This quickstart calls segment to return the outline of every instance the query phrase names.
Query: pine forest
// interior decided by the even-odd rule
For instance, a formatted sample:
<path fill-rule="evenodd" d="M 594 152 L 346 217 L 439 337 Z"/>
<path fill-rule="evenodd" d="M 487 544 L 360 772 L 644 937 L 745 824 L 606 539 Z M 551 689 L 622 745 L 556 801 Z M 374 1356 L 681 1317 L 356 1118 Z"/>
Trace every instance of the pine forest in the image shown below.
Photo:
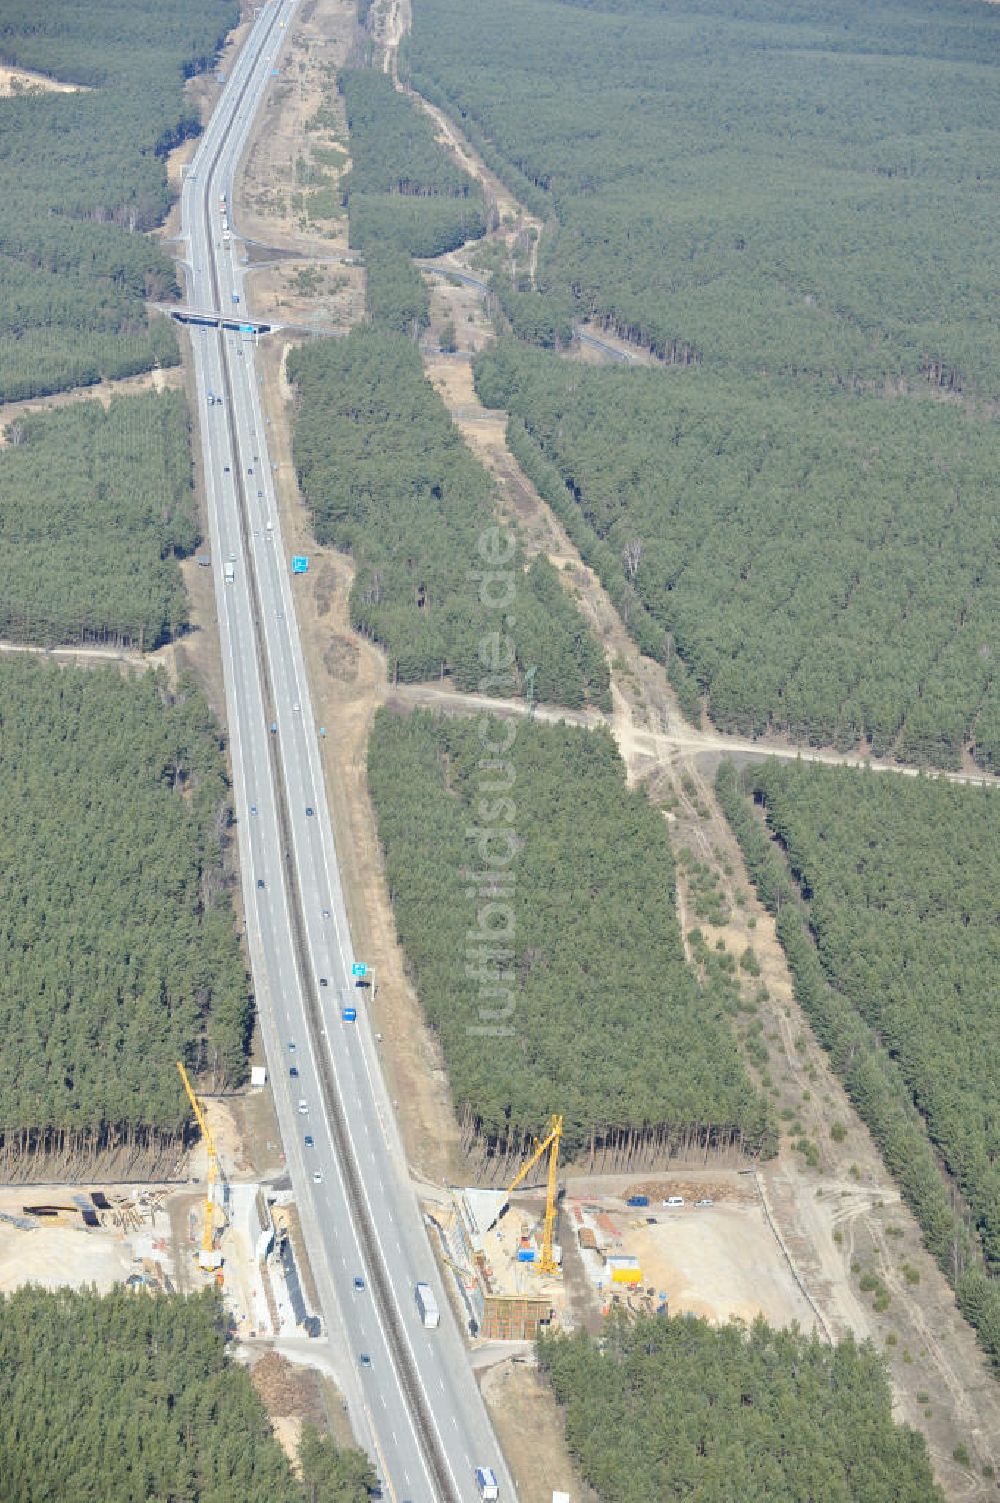
<path fill-rule="evenodd" d="M 996 565 L 995 424 L 972 421 L 966 411 L 926 398 L 892 402 L 868 393 L 824 401 L 802 385 L 747 386 L 710 371 L 586 370 L 508 340 L 490 348 L 477 361 L 477 389 L 486 406 L 508 408 L 512 449 L 600 575 L 643 649 L 672 666 L 672 676 L 691 717 L 699 719 L 702 694 L 718 729 L 748 737 L 779 730 L 796 741 L 848 751 L 865 744 L 878 756 L 958 768 L 967 745 L 986 769 L 1000 768 L 1000 687 L 995 676 L 995 633 L 1000 614 L 1000 570 Z"/>
<path fill-rule="evenodd" d="M 11 562 L 0 581 L 0 636 L 10 640 L 47 645 L 95 642 L 153 650 L 178 635 L 188 624 L 188 605 L 178 561 L 192 552 L 199 538 L 192 474 L 188 408 L 182 392 L 115 397 L 106 409 L 99 401 L 87 401 L 8 422 L 0 455 L 0 547 Z"/>
<path fill-rule="evenodd" d="M 425 711 L 401 718 L 384 709 L 376 717 L 369 747 L 369 777 L 397 927 L 421 1001 L 441 1041 L 455 1105 L 468 1136 L 490 1154 L 518 1153 L 554 1110 L 564 1114 L 566 1152 L 584 1151 L 606 1168 L 659 1159 L 687 1147 L 772 1151 L 773 1135 L 768 1109 L 746 1077 L 727 1020 L 733 997 L 721 984 L 702 985 L 685 962 L 675 910 L 674 870 L 663 819 L 643 794 L 626 789 L 623 767 L 609 735 L 540 723 L 436 718 Z"/>
<path fill-rule="evenodd" d="M 735 1321 L 719 1328 L 702 1319 L 641 1317 L 633 1321 L 614 1317 L 599 1342 L 583 1332 L 542 1339 L 539 1359 L 564 1412 L 568 1445 L 601 1503 L 643 1503 L 687 1499 L 711 1503 L 943 1503 L 943 1495 L 934 1483 L 924 1439 L 913 1430 L 893 1423 L 891 1391 L 883 1363 L 872 1348 L 849 1339 L 833 1348 L 794 1329 L 772 1330 L 760 1316 L 748 1329 Z"/>
<path fill-rule="evenodd" d="M 456 687 L 509 697 L 523 693 L 525 672 L 536 666 L 535 697 L 573 707 L 592 702 L 609 708 L 608 670 L 599 646 L 546 558 L 527 563 L 509 532 L 498 527 L 496 485 L 465 445 L 442 400 L 425 378 L 414 342 L 398 335 L 363 329 L 339 340 L 315 341 L 290 353 L 286 366 L 299 394 L 293 457 L 318 541 L 349 551 L 357 568 L 350 601 L 353 625 L 386 647 L 390 677 L 409 682 L 449 676 Z M 483 596 L 483 579 L 499 558 L 508 572 L 511 598 L 499 614 Z M 502 625 L 503 611 L 516 616 L 515 657 L 510 664 L 486 650 Z"/>
<path fill-rule="evenodd" d="M 200 129 L 196 103 L 184 94 L 185 79 L 208 63 L 238 14 L 234 0 L 164 0 L 153 8 L 130 0 L 104 0 L 96 7 L 79 0 L 40 5 L 36 0 L 7 0 L 0 23 L 0 55 L 6 61 L 78 86 L 73 92 L 27 91 L 3 101 L 0 169 L 0 400 L 18 400 L 179 362 L 177 342 L 168 321 L 148 315 L 146 301 L 172 300 L 180 291 L 169 255 L 144 233 L 162 222 L 172 198 L 165 169 L 168 151 Z"/>
<path fill-rule="evenodd" d="M 760 897 L 773 914 L 795 981 L 797 995 L 923 1229 L 926 1244 L 956 1288 L 960 1304 L 995 1363 L 1000 1365 L 1000 1065 L 996 1013 L 1000 974 L 1000 808 L 995 790 L 816 766 L 771 762 L 742 774 L 742 781 L 767 820 L 756 818 L 730 764 L 720 769 L 718 790 Z"/>
<path fill-rule="evenodd" d="M 1000 95 L 996 87 L 1000 17 L 993 7 L 949 0 L 915 6 L 904 0 L 818 0 L 496 0 L 414 0 L 412 33 L 401 47 L 401 74 L 432 102 L 447 109 L 487 162 L 544 224 L 534 301 L 553 304 L 556 324 L 591 317 L 680 364 L 700 361 L 750 377 L 784 374 L 846 387 L 920 381 L 995 394 L 1000 390 L 1000 334 L 992 272 L 1000 225 Z"/>
<path fill-rule="evenodd" d="M 390 77 L 374 68 L 343 71 L 339 77 L 349 131 L 352 167 L 340 182 L 349 211 L 351 246 L 366 252 L 372 247 L 390 245 L 413 256 L 437 256 L 483 234 L 485 227 L 485 207 L 472 179 L 456 165 L 450 153 L 437 141 L 434 126 L 417 103 L 396 91 Z"/>
<path fill-rule="evenodd" d="M 32 1153 L 76 1153 L 78 1165 L 100 1150 L 175 1144 L 189 1115 L 174 1065 L 179 1058 L 219 1086 L 241 1080 L 252 1005 L 235 928 L 226 858 L 232 815 L 218 731 L 198 690 L 184 681 L 172 692 L 159 672 L 123 679 L 116 670 L 58 668 L 11 657 L 0 662 L 0 1033 L 0 1132 L 5 1171 Z"/>
<path fill-rule="evenodd" d="M 117 1289 L 108 1294 L 29 1287 L 0 1298 L 0 1475 L 4 1503 L 45 1503 L 72 1498 L 97 1503 L 320 1503 L 366 1503 L 374 1480 L 366 1459 L 354 1451 L 337 1451 L 326 1438 L 306 1429 L 299 1452 L 303 1479 L 298 1480 L 274 1434 L 246 1368 L 226 1356 L 222 1308 L 213 1290 L 188 1298 Z"/>

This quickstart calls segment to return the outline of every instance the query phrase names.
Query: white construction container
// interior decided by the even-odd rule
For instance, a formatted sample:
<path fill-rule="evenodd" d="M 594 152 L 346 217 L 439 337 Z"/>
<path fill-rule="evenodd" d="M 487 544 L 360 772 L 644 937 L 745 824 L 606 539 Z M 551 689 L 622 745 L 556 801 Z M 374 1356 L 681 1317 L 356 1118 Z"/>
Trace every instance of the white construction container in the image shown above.
<path fill-rule="evenodd" d="M 432 1289 L 426 1282 L 418 1282 L 415 1287 L 415 1299 L 422 1323 L 425 1328 L 431 1329 L 438 1328 L 440 1321 L 440 1312 Z"/>

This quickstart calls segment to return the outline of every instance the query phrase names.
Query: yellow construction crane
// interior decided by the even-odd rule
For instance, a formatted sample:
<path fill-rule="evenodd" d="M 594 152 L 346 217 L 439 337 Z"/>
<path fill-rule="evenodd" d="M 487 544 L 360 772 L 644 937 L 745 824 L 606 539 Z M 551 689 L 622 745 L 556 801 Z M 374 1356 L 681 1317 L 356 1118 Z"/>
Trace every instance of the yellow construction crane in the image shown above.
<path fill-rule="evenodd" d="M 202 1244 L 198 1256 L 199 1267 L 207 1271 L 215 1271 L 221 1267 L 223 1260 L 221 1252 L 215 1246 L 215 1191 L 218 1180 L 218 1156 L 212 1136 L 200 1104 L 191 1085 L 183 1063 L 178 1061 L 177 1068 L 206 1146 L 208 1155 L 208 1166 Z"/>
<path fill-rule="evenodd" d="M 536 1140 L 535 1150 L 508 1187 L 507 1194 L 511 1195 L 547 1150 L 549 1154 L 548 1182 L 541 1258 L 533 1265 L 539 1272 L 547 1274 L 559 1273 L 560 1269 L 553 1256 L 553 1235 L 556 1211 L 558 1155 L 563 1125 L 563 1116 L 553 1114 L 548 1135 L 540 1142 Z"/>

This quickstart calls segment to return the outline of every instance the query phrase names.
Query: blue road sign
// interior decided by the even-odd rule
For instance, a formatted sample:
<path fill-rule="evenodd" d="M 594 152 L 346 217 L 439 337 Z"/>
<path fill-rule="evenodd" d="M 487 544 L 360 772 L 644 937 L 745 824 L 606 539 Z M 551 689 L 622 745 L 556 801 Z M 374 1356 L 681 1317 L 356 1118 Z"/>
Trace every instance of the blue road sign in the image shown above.
<path fill-rule="evenodd" d="M 291 562 L 291 566 L 293 574 L 303 574 L 307 572 L 308 564 L 308 560 L 307 556 L 292 556 Z"/>
<path fill-rule="evenodd" d="M 367 963 L 361 962 L 352 962 L 351 973 L 353 977 L 364 977 L 367 973 Z"/>

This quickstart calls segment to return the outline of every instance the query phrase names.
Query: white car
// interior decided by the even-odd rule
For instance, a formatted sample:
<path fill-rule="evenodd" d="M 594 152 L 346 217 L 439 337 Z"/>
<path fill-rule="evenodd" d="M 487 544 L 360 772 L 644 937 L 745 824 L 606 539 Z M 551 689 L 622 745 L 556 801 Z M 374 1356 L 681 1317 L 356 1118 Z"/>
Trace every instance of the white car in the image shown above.
<path fill-rule="evenodd" d="M 297 1106 L 298 1113 L 302 1115 L 308 1114 L 308 1105 L 305 1099 L 300 1099 Z"/>

